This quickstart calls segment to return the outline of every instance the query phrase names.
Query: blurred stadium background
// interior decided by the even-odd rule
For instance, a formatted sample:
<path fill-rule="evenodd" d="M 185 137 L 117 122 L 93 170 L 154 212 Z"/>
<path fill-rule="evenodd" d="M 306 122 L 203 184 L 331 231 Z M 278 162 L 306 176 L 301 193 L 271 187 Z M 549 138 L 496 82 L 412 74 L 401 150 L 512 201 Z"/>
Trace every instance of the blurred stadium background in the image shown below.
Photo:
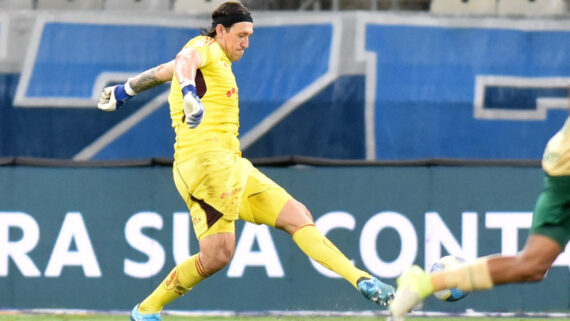
<path fill-rule="evenodd" d="M 241 141 L 244 154 L 311 209 L 319 227 L 359 266 L 392 283 L 403 268 L 411 263 L 427 266 L 448 252 L 469 259 L 495 253 L 514 254 L 524 246 L 535 200 L 541 188 L 540 158 L 545 144 L 567 118 L 570 77 L 570 22 L 567 1 L 561 0 L 247 0 L 241 1 L 253 11 L 255 32 L 244 58 L 233 65 L 240 90 Z M 184 43 L 209 24 L 209 14 L 222 0 L 0 0 L 0 290 L 0 309 L 58 309 L 127 310 L 153 289 L 174 264 L 197 250 L 186 210 L 171 181 L 172 138 L 166 97 L 167 85 L 136 96 L 122 110 L 108 114 L 95 109 L 99 94 L 104 87 L 173 58 Z M 215 311 L 364 312 L 376 310 L 348 285 L 303 256 L 283 233 L 240 223 L 235 260 L 228 267 L 168 308 L 185 311 Z M 570 316 L 570 244 L 542 283 L 530 285 L 508 285 L 486 293 L 473 293 L 460 302 L 449 304 L 430 299 L 417 312 L 482 312 Z"/>

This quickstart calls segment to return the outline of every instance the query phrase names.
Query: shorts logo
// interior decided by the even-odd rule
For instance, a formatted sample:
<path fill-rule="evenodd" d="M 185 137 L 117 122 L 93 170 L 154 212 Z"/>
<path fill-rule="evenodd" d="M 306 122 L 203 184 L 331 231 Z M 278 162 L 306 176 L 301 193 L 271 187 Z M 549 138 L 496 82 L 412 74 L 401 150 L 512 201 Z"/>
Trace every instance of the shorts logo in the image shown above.
<path fill-rule="evenodd" d="M 202 220 L 201 216 L 196 216 L 198 217 L 192 217 L 192 221 L 193 225 L 195 225 L 199 224 Z"/>
<path fill-rule="evenodd" d="M 238 187 L 228 192 L 223 192 L 220 197 L 222 199 L 226 199 L 224 198 L 230 197 L 235 194 L 243 190 L 243 188 L 242 187 Z"/>

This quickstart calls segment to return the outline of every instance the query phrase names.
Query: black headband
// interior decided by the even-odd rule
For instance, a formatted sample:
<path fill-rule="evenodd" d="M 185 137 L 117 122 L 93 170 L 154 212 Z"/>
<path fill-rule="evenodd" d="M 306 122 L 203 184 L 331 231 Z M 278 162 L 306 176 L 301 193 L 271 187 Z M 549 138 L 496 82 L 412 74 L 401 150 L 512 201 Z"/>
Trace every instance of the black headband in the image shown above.
<path fill-rule="evenodd" d="M 253 22 L 253 20 L 250 13 L 245 13 L 247 14 L 232 14 L 230 15 L 213 18 L 212 27 L 216 27 L 218 24 L 222 24 L 224 27 L 228 28 L 232 26 L 234 24 L 240 22 Z"/>

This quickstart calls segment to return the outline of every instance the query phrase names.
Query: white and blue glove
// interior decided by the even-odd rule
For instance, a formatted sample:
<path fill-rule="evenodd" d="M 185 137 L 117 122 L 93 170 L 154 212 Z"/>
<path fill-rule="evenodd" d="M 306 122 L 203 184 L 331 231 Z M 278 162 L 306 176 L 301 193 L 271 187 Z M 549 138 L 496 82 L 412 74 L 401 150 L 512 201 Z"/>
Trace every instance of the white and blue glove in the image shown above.
<path fill-rule="evenodd" d="M 197 94 L 196 89 L 194 84 L 184 82 L 186 83 L 181 84 L 183 96 L 183 109 L 185 116 L 185 120 L 190 128 L 194 128 L 198 126 L 202 120 L 205 112 L 205 108 Z"/>
<path fill-rule="evenodd" d="M 106 87 L 101 94 L 99 102 L 97 106 L 100 109 L 104 111 L 114 111 L 120 108 L 123 104 L 125 102 L 136 94 L 131 88 L 128 81 L 124 84 L 113 86 Z"/>

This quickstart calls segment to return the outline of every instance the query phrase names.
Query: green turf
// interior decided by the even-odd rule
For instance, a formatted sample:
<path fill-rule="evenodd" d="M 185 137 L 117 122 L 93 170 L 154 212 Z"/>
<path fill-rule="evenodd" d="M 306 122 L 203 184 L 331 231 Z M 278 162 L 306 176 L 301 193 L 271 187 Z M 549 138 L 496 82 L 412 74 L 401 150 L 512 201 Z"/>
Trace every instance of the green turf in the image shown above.
<path fill-rule="evenodd" d="M 262 321 L 356 321 L 383 321 L 386 317 L 312 317 L 294 316 L 290 317 L 278 316 L 256 317 L 244 317 L 240 316 L 226 317 L 199 317 L 164 316 L 163 321 Z M 87 315 L 44 315 L 35 314 L 31 315 L 0 315 L 0 321 L 94 321 L 127 321 L 129 316 Z M 536 320 L 559 321 L 568 321 L 567 318 L 508 318 L 450 317 L 408 317 L 407 320 L 414 321 L 532 321 Z"/>

